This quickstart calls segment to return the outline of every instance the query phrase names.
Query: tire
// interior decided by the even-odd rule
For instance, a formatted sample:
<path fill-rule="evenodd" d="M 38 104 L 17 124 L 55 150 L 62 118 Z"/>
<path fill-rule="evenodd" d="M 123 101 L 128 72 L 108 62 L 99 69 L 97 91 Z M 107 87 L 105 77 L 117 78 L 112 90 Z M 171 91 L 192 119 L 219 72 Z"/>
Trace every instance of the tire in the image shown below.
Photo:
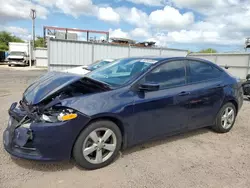
<path fill-rule="evenodd" d="M 250 101 L 250 97 L 246 97 L 249 99 Z"/>
<path fill-rule="evenodd" d="M 73 157 L 78 165 L 88 170 L 92 170 L 104 167 L 112 163 L 119 153 L 121 146 L 122 140 L 122 136 L 120 130 L 116 124 L 110 121 L 102 120 L 101 121 L 97 121 L 90 124 L 81 132 L 76 141 L 73 148 Z M 89 149 L 87 148 L 96 148 L 89 154 L 85 156 L 83 153 Z M 104 136 L 107 132 L 107 135 L 111 134 L 105 142 L 103 141 L 105 140 Z M 105 148 L 112 145 L 112 151 Z M 93 141 L 97 139 L 91 139 L 97 137 L 99 142 Z M 102 160 L 98 159 L 102 158 Z"/>
<path fill-rule="evenodd" d="M 235 105 L 231 103 L 226 103 L 220 110 L 218 114 L 217 115 L 216 122 L 214 126 L 212 127 L 215 132 L 220 133 L 226 133 L 230 131 L 233 128 L 237 114 Z M 233 110 L 233 112 L 232 112 L 234 117 L 232 119 L 230 115 L 227 120 L 226 116 L 225 113 L 227 109 Z M 226 119 L 224 120 L 228 122 L 226 123 L 224 123 L 223 119 Z M 229 120 L 230 118 L 230 122 Z"/>

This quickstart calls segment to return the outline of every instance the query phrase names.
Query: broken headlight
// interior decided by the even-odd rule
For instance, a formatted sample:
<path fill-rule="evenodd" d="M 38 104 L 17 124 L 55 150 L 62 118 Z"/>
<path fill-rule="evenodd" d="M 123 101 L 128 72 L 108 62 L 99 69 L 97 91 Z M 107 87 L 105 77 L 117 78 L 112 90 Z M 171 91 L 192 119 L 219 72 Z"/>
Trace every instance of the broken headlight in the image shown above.
<path fill-rule="evenodd" d="M 49 122 L 53 123 L 57 122 L 61 122 L 71 120 L 77 118 L 77 114 L 74 110 L 70 109 L 60 109 L 56 110 L 55 112 L 55 110 L 47 112 L 44 113 L 40 118 L 41 121 Z"/>

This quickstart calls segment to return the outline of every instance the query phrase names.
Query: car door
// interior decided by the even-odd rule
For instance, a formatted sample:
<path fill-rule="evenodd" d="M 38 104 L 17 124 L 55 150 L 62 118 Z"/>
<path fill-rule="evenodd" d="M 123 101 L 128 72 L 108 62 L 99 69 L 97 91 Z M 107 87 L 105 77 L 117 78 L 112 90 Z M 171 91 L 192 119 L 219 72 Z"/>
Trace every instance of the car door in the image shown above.
<path fill-rule="evenodd" d="M 188 107 L 188 103 L 190 96 L 188 92 L 186 92 L 188 89 L 186 75 L 186 71 L 185 60 L 180 60 L 176 61 L 166 62 L 165 63 L 157 67 L 145 76 L 139 83 L 139 85 L 145 83 L 155 83 L 160 85 L 159 90 L 153 91 L 145 91 L 137 90 L 135 96 L 134 108 L 134 112 L 136 117 L 136 122 L 134 128 L 135 138 L 135 142 L 143 141 L 160 135 L 167 134 L 171 134 L 187 127 L 188 116 L 187 111 Z"/>
<path fill-rule="evenodd" d="M 194 129 L 200 127 L 208 126 L 213 124 L 216 116 L 222 104 L 224 97 L 224 88 L 225 84 L 222 78 L 223 72 L 215 66 L 213 64 L 201 61 L 193 60 L 187 60 L 187 75 L 189 87 L 189 90 L 191 98 L 189 106 L 189 112 L 190 116 L 189 123 L 189 129 Z"/>

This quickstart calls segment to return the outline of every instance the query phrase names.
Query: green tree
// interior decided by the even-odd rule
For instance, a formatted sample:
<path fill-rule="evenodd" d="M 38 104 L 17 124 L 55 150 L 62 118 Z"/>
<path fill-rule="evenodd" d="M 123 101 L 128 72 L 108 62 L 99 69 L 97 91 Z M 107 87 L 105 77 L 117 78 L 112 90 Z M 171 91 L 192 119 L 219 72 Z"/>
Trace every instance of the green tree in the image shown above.
<path fill-rule="evenodd" d="M 43 37 L 39 37 L 39 35 L 35 41 L 35 47 L 44 47 L 44 38 Z"/>
<path fill-rule="evenodd" d="M 1 31 L 0 34 L 0 51 L 8 51 L 9 47 L 8 49 L 8 43 L 11 42 L 24 42 L 23 40 L 18 37 L 15 36 L 10 33 L 9 33 L 5 31 Z"/>
<path fill-rule="evenodd" d="M 204 49 L 199 52 L 200 53 L 216 53 L 218 52 L 214 49 L 210 48 L 206 49 Z"/>
<path fill-rule="evenodd" d="M 188 55 L 194 52 L 192 52 L 192 51 L 188 50 Z"/>

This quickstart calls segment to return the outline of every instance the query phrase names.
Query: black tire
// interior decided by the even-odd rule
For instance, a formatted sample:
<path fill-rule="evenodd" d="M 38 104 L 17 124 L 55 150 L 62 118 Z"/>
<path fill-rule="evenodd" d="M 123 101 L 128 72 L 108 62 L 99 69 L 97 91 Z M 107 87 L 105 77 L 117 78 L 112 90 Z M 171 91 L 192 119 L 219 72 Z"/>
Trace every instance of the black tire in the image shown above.
<path fill-rule="evenodd" d="M 90 124 L 81 132 L 76 141 L 73 148 L 73 157 L 78 165 L 86 169 L 91 170 L 92 170 L 104 167 L 108 165 L 113 162 L 119 153 L 121 147 L 122 141 L 122 136 L 120 130 L 116 124 L 110 121 L 104 120 L 99 120 L 101 121 L 96 121 Z M 82 152 L 83 144 L 85 140 L 91 132 L 100 128 L 107 128 L 111 130 L 112 130 L 116 137 L 116 147 L 111 157 L 105 161 L 99 164 L 94 164 L 85 159 Z"/>
<path fill-rule="evenodd" d="M 214 126 L 212 127 L 215 132 L 220 133 L 226 133 L 230 131 L 233 127 L 236 119 L 237 113 L 235 105 L 233 103 L 229 102 L 230 103 L 227 103 L 222 107 L 217 115 L 216 121 Z M 224 112 L 228 107 L 232 108 L 234 111 L 234 119 L 231 126 L 230 127 L 225 129 L 222 125 L 222 117 Z"/>
<path fill-rule="evenodd" d="M 250 97 L 246 97 L 249 99 L 250 101 Z"/>
<path fill-rule="evenodd" d="M 11 67 L 13 65 L 10 64 L 7 66 Z"/>

